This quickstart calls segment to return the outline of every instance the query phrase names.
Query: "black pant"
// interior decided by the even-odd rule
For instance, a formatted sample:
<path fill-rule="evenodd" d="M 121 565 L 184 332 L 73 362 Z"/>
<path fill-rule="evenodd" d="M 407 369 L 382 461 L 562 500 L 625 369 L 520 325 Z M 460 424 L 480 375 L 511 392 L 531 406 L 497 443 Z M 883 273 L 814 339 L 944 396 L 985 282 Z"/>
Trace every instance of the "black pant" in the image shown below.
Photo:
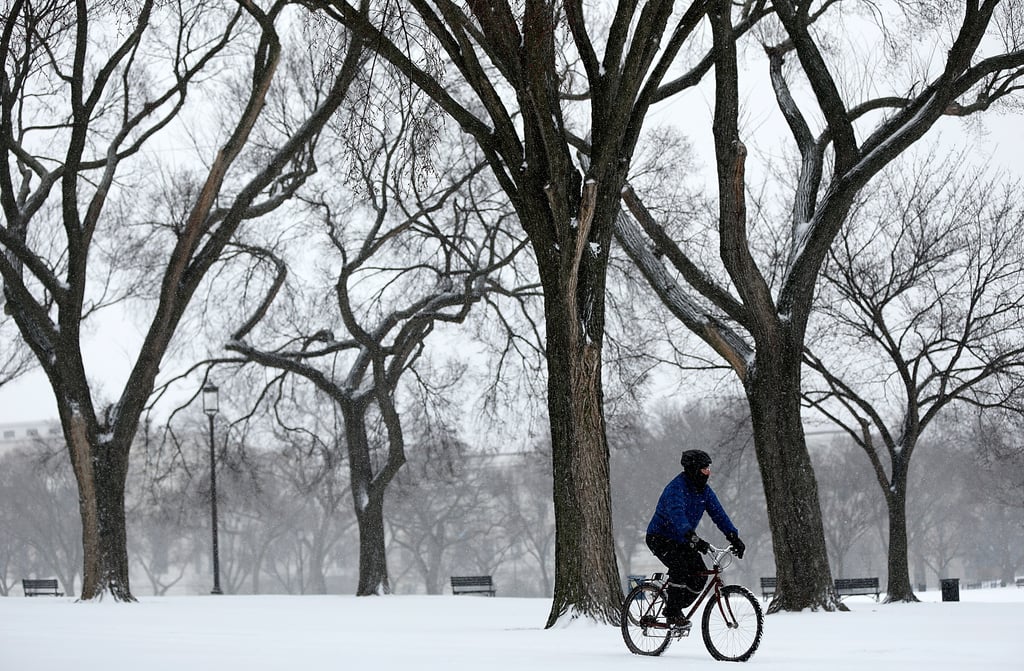
<path fill-rule="evenodd" d="M 708 569 L 699 552 L 688 543 L 682 543 L 658 535 L 648 534 L 645 540 L 652 553 L 668 568 L 669 581 L 683 586 L 681 587 L 668 586 L 668 601 L 665 612 L 667 616 L 677 615 L 685 608 L 694 602 L 707 582 L 707 576 L 699 574 Z"/>

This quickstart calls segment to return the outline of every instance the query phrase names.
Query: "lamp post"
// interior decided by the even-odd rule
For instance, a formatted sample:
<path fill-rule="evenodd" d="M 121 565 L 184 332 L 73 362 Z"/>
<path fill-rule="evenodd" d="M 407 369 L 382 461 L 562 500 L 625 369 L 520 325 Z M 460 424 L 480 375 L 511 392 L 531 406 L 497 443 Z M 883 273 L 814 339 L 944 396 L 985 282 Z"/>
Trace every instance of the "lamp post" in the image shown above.
<path fill-rule="evenodd" d="M 211 381 L 202 388 L 203 410 L 208 417 L 209 423 L 209 445 L 210 467 L 212 548 L 213 576 L 213 586 L 211 594 L 222 594 L 220 583 L 218 533 L 217 495 L 216 486 L 215 446 L 214 435 L 214 418 L 219 409 L 219 390 Z"/>

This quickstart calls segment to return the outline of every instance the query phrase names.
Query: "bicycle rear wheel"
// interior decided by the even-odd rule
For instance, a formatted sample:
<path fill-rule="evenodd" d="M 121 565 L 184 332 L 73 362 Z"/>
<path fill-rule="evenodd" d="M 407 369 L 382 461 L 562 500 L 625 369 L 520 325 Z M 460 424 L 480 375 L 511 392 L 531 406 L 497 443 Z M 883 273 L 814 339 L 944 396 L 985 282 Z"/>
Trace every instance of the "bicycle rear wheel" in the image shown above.
<path fill-rule="evenodd" d="M 641 584 L 629 592 L 622 607 L 620 624 L 623 637 L 627 647 L 634 654 L 653 656 L 661 655 L 670 643 L 670 631 L 662 615 L 665 604 L 665 594 L 658 586 L 650 584 Z"/>
<path fill-rule="evenodd" d="M 704 610 L 702 620 L 702 634 L 707 649 L 715 659 L 723 661 L 747 661 L 759 646 L 763 631 L 763 615 L 760 605 L 755 596 L 744 587 L 737 585 L 727 585 L 722 588 L 719 596 L 712 595 Z"/>

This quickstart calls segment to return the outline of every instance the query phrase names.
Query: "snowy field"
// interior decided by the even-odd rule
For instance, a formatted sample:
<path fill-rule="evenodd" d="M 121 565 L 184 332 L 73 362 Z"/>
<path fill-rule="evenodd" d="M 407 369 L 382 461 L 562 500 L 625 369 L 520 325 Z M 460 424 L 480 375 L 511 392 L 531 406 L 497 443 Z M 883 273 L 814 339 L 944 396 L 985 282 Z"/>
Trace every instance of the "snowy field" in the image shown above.
<path fill-rule="evenodd" d="M 633 657 L 624 646 L 617 628 L 578 623 L 551 631 L 542 628 L 550 603 L 547 599 L 530 599 L 435 596 L 396 596 L 358 599 L 350 596 L 205 596 L 144 598 L 137 604 L 76 604 L 71 598 L 0 598 L 0 671 L 194 671 L 273 670 L 277 671 L 362 670 L 529 671 L 577 669 L 585 671 L 728 668 L 729 663 L 712 660 L 698 634 L 674 643 L 661 658 Z M 767 617 L 762 645 L 747 666 L 768 671 L 933 671 L 1024 671 L 1024 589 L 1010 588 L 960 591 L 960 602 L 941 602 L 939 591 L 922 593 L 922 604 L 879 605 L 866 596 L 846 599 L 853 612 L 780 614 Z"/>

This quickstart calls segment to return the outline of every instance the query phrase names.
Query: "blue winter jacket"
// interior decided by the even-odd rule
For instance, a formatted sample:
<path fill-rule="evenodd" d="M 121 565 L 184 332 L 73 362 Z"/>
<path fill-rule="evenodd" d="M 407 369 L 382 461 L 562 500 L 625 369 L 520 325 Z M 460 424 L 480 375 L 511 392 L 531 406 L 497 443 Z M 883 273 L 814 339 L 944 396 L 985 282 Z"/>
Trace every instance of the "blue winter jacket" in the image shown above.
<path fill-rule="evenodd" d="M 690 534 L 694 532 L 706 511 L 725 536 L 739 533 L 724 510 L 711 487 L 707 484 L 700 492 L 689 484 L 681 472 L 664 489 L 646 533 L 664 537 L 683 543 L 688 542 Z"/>

